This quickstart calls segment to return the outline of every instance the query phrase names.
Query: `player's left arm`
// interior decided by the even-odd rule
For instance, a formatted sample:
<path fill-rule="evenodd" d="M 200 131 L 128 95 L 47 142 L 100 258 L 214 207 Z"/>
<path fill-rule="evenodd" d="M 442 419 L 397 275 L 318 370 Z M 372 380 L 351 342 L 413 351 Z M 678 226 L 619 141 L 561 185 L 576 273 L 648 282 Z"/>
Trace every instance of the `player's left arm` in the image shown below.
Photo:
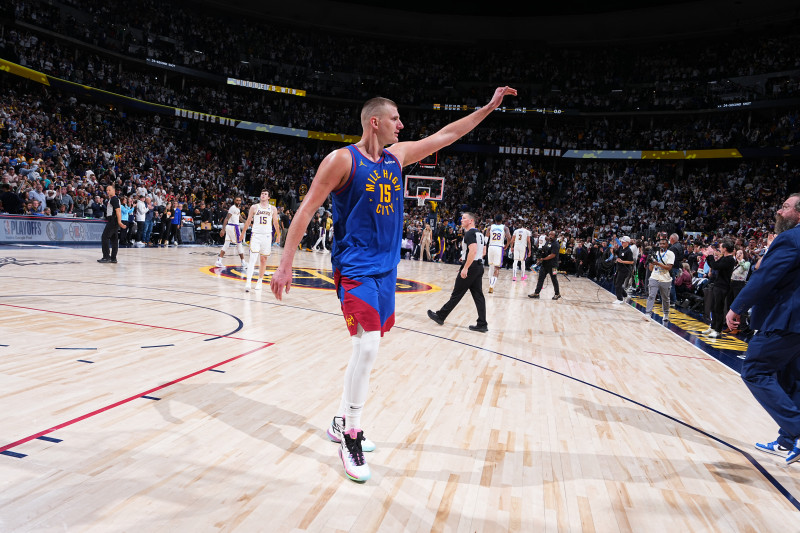
<path fill-rule="evenodd" d="M 491 100 L 487 105 L 460 119 L 449 124 L 429 137 L 415 141 L 398 142 L 390 147 L 389 151 L 398 158 L 403 167 L 413 164 L 441 149 L 451 144 L 471 131 L 502 103 L 503 98 L 507 95 L 517 95 L 517 90 L 506 86 L 497 88 Z"/>

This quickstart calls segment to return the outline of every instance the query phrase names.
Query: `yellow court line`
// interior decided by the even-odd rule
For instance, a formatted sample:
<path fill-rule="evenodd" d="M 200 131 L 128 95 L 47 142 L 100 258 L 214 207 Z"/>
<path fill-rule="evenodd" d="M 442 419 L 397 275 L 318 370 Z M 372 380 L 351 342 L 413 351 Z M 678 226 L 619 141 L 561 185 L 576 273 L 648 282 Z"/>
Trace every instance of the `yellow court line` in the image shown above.
<path fill-rule="evenodd" d="M 303 268 L 296 268 L 292 270 L 299 270 L 305 272 L 309 274 L 314 278 L 321 279 L 330 283 L 335 286 L 334 279 L 319 273 L 319 270 L 315 269 Z"/>
<path fill-rule="evenodd" d="M 332 291 L 335 284 L 333 279 L 328 276 L 323 274 L 318 269 L 293 267 L 293 280 L 308 279 L 318 279 L 332 284 L 330 288 L 305 286 L 293 283 L 291 287 L 296 288 Z M 410 281 L 430 288 L 425 290 L 409 291 L 404 291 L 396 292 L 396 294 L 421 294 L 441 291 L 441 287 L 429 283 L 425 283 L 414 280 L 409 280 L 405 278 L 399 278 L 396 287 L 403 289 L 411 288 L 413 286 L 401 282 L 404 281 Z M 245 282 L 244 275 L 239 269 L 239 267 L 227 267 L 231 273 L 238 274 L 241 278 L 229 276 L 221 276 L 234 281 Z M 268 282 L 275 271 L 277 267 L 267 265 L 263 281 Z M 209 266 L 199 268 L 201 272 L 216 277 L 217 275 L 213 270 L 218 267 Z M 304 272 L 308 276 L 297 275 Z"/>
<path fill-rule="evenodd" d="M 747 343 L 733 336 L 723 333 L 719 338 L 711 338 L 701 335 L 701 332 L 707 329 L 708 325 L 682 312 L 672 309 L 669 311 L 669 322 L 688 332 L 693 334 L 703 342 L 717 349 L 746 352 L 748 346 Z M 653 307 L 653 312 L 663 318 L 663 311 L 661 305 L 658 304 Z M 632 298 L 633 301 L 646 308 L 646 299 L 640 298 Z"/>

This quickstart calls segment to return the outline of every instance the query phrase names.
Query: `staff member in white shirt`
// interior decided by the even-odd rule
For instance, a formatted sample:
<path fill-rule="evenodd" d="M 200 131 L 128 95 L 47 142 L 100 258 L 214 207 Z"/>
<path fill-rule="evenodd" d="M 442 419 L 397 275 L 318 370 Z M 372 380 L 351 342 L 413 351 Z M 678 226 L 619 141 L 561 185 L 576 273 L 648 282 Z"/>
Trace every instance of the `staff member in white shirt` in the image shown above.
<path fill-rule="evenodd" d="M 649 263 L 648 268 L 652 270 L 648 283 L 648 289 L 649 293 L 646 306 L 645 320 L 650 319 L 652 310 L 655 302 L 656 294 L 660 293 L 662 302 L 663 318 L 663 322 L 669 321 L 670 297 L 670 292 L 672 284 L 672 279 L 670 272 L 675 261 L 675 257 L 672 251 L 668 250 L 668 242 L 666 234 L 659 236 L 659 250 L 657 251 L 648 258 Z"/>

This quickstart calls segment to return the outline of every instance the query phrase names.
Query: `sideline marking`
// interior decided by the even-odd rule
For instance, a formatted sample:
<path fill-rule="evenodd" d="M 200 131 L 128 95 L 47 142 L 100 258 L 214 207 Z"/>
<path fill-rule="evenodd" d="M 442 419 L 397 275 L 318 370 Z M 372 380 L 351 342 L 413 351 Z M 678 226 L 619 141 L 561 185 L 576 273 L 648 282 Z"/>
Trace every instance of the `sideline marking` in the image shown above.
<path fill-rule="evenodd" d="M 702 360 L 709 361 L 716 361 L 711 357 L 697 357 L 674 354 L 665 353 L 648 351 L 644 351 L 644 353 L 654 354 L 685 358 Z"/>
<path fill-rule="evenodd" d="M 177 302 L 158 299 L 134 297 L 78 294 L 80 295 L 58 294 L 37 294 L 33 295 L 25 294 L 16 294 L 14 295 L 6 295 L 0 296 L 0 299 L 4 298 L 37 297 L 53 297 L 57 298 L 70 297 L 111 298 L 118 299 L 137 300 L 171 304 L 208 310 L 228 316 L 234 319 L 238 324 L 237 328 L 223 335 L 217 335 L 207 340 L 216 340 L 223 337 L 234 338 L 230 336 L 244 328 L 244 323 L 236 316 L 221 310 L 199 305 L 182 302 Z M 145 324 L 140 324 L 121 321 L 115 321 L 119 323 L 148 326 Z M 16 306 L 10 304 L 0 304 L 24 309 L 26 307 Z M 165 329 L 171 329 L 175 331 L 186 331 L 173 328 L 162 328 Z M 74 316 L 80 317 L 84 315 L 75 314 Z M 98 317 L 93 317 L 89 316 L 88 318 L 99 319 Z M 55 311 L 47 311 L 50 312 L 59 313 Z M 70 313 L 61 313 L 68 315 Z M 112 321 L 108 319 L 100 319 L 107 320 Z"/>
<path fill-rule="evenodd" d="M 188 333 L 205 336 L 210 336 L 213 338 L 205 340 L 215 340 L 221 338 L 262 343 L 263 341 L 234 337 L 227 334 L 223 335 L 218 335 L 209 333 L 162 326 L 138 323 L 113 319 L 104 318 L 52 310 L 29 307 L 5 303 L 0 303 L 0 306 L 3 306 L 34 311 L 57 314 L 76 317 L 122 324 L 159 329 L 184 333 Z M 5 296 L 8 297 L 17 297 L 18 295 Z M 240 326 L 236 331 L 241 330 Z M 241 324 L 241 319 L 237 319 Z"/>
<path fill-rule="evenodd" d="M 16 441 L 0 447 L 0 453 L 15 457 L 20 456 L 24 457 L 25 455 L 14 452 L 8 452 L 8 450 L 35 439 L 102 413 L 116 407 L 148 395 L 152 393 L 198 375 L 211 369 L 231 362 L 273 345 L 275 343 L 264 343 L 264 345 L 238 355 L 169 382 L 134 395 L 109 405 L 105 406 L 70 420 Z"/>
<path fill-rule="evenodd" d="M 97 350 L 96 346 L 92 348 L 86 347 L 88 348 L 72 347 L 57 347 L 54 349 L 59 350 Z"/>
<path fill-rule="evenodd" d="M 23 458 L 27 456 L 27 454 L 25 454 L 4 450 L 0 452 L 0 454 L 16 458 Z"/>

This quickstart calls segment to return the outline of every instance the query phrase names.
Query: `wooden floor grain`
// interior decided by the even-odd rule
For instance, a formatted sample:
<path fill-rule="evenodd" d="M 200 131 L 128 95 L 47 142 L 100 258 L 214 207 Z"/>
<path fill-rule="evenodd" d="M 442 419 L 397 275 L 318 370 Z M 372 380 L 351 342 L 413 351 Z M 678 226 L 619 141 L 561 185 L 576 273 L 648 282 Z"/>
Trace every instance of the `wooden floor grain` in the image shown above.
<path fill-rule="evenodd" d="M 268 291 L 245 293 L 243 283 L 214 270 L 215 248 L 121 249 L 117 266 L 97 264 L 98 250 L 4 247 L 0 281 L 0 490 L 0 531 L 435 531 L 439 532 L 530 531 L 770 531 L 798 522 L 800 514 L 785 493 L 800 497 L 799 467 L 781 468 L 781 460 L 753 450 L 755 440 L 772 440 L 778 430 L 733 372 L 631 307 L 610 305 L 613 296 L 586 279 L 561 280 L 563 300 L 552 302 L 549 284 L 538 301 L 527 298 L 536 278 L 514 283 L 503 270 L 493 294 L 486 294 L 489 334 L 471 332 L 477 313 L 468 295 L 441 327 L 425 316 L 447 300 L 457 269 L 453 266 L 402 260 L 398 276 L 434 286 L 429 292 L 397 294 L 397 326 L 383 338 L 363 420 L 366 434 L 379 448 L 367 456 L 374 477 L 363 485 L 346 479 L 335 446 L 324 434 L 341 396 L 341 383 L 351 346 L 332 291 L 295 287 L 281 303 Z M 329 255 L 299 251 L 295 266 L 324 281 Z M 281 252 L 278 248 L 268 262 L 275 266 Z"/>

